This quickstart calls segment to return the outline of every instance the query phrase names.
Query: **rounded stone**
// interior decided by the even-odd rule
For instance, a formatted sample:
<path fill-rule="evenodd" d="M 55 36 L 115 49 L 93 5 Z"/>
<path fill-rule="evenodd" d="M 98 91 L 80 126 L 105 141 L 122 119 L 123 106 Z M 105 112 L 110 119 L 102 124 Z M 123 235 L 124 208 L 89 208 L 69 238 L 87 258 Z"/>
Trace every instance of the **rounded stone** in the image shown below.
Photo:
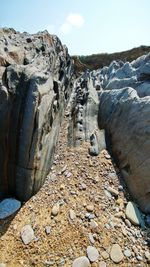
<path fill-rule="evenodd" d="M 97 261 L 99 258 L 99 253 L 97 249 L 96 248 L 92 246 L 88 246 L 87 249 L 87 255 L 90 261 L 93 262 Z"/>
<path fill-rule="evenodd" d="M 87 205 L 86 210 L 89 212 L 93 212 L 94 208 L 94 206 L 92 205 Z"/>
<path fill-rule="evenodd" d="M 130 256 L 131 258 L 131 254 L 132 255 L 130 250 L 128 249 L 127 248 L 124 252 L 124 255 L 129 258 Z"/>
<path fill-rule="evenodd" d="M 59 203 L 57 203 L 52 207 L 51 214 L 51 215 L 56 216 L 58 215 L 60 207 Z"/>
<path fill-rule="evenodd" d="M 122 261 L 124 256 L 123 255 L 121 248 L 118 244 L 114 244 L 111 249 L 110 256 L 113 262 L 118 263 Z"/>
<path fill-rule="evenodd" d="M 72 267 L 89 267 L 90 265 L 89 259 L 85 256 L 81 256 L 83 257 L 80 257 L 74 260 L 73 265 L 72 263 Z"/>
<path fill-rule="evenodd" d="M 100 260 L 98 267 L 106 267 L 107 266 L 106 263 L 107 262 L 101 261 Z"/>

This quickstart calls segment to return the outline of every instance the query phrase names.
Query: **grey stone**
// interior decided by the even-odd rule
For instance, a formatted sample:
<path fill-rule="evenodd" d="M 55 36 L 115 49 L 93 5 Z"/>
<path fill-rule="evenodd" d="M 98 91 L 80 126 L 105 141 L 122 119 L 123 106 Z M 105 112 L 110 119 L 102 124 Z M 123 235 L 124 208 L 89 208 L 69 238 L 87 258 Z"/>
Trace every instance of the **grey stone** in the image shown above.
<path fill-rule="evenodd" d="M 25 225 L 21 230 L 21 238 L 24 244 L 27 245 L 35 238 L 33 229 L 32 228 L 30 225 Z"/>
<path fill-rule="evenodd" d="M 118 263 L 122 261 L 123 259 L 123 254 L 121 248 L 118 244 L 114 244 L 111 249 L 110 254 L 110 256 L 113 262 Z"/>
<path fill-rule="evenodd" d="M 130 255 L 132 255 L 130 250 L 128 249 L 127 248 L 124 252 L 124 255 L 128 258 L 132 256 Z"/>
<path fill-rule="evenodd" d="M 89 259 L 87 257 L 83 256 L 81 257 L 80 257 L 74 260 L 73 265 L 72 263 L 72 267 L 89 267 L 90 265 Z"/>
<path fill-rule="evenodd" d="M 127 202 L 129 203 L 127 204 L 125 212 L 126 216 L 131 222 L 132 223 L 135 225 L 143 225 L 143 223 L 144 223 L 142 219 L 141 214 L 135 203 L 131 202 Z"/>
<path fill-rule="evenodd" d="M 46 226 L 45 229 L 46 234 L 49 235 L 51 232 L 51 226 Z"/>
<path fill-rule="evenodd" d="M 54 153 L 61 123 L 66 105 L 69 99 L 72 88 L 71 84 L 73 81 L 73 62 L 69 55 L 66 47 L 62 45 L 57 36 L 51 35 L 46 31 L 41 32 L 32 35 L 23 33 L 16 32 L 12 29 L 2 30 L 1 28 L 0 33 L 0 107 L 1 111 L 0 116 L 0 126 L 1 130 L 0 135 L 0 186 L 0 199 L 7 197 L 8 195 L 15 196 L 22 201 L 28 200 L 32 195 L 36 193 L 43 184 L 48 173 L 49 173 L 53 160 Z M 7 40 L 7 46 L 4 44 L 3 40 Z M 7 48 L 7 54 L 3 49 Z"/>
<path fill-rule="evenodd" d="M 88 246 L 87 249 L 87 255 L 90 261 L 93 262 L 97 261 L 98 260 L 100 255 L 99 254 L 98 250 L 94 247 L 92 246 Z"/>
<path fill-rule="evenodd" d="M 4 219 L 12 215 L 19 210 L 21 206 L 21 202 L 17 200 L 12 198 L 7 198 L 9 199 L 4 199 L 4 200 L 0 202 L 0 219 Z"/>

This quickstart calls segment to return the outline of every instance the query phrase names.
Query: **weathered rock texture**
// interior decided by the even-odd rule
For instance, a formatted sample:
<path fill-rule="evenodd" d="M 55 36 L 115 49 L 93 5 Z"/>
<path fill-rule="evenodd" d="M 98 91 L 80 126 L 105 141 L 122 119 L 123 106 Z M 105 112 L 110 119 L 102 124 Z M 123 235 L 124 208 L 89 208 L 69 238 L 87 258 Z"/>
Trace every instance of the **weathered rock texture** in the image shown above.
<path fill-rule="evenodd" d="M 53 35 L 49 35 L 47 31 L 41 32 L 34 35 L 30 35 L 26 33 L 21 34 L 12 29 L 1 29 L 0 32 L 0 129 L 0 198 L 10 195 L 16 195 L 20 200 L 24 201 L 30 198 L 41 187 L 50 168 L 59 132 L 59 128 L 64 109 L 69 98 L 72 86 L 73 65 L 66 48 L 61 43 L 57 37 Z"/>
<path fill-rule="evenodd" d="M 139 204 L 142 210 L 146 212 L 150 212 L 150 54 L 139 58 L 131 63 L 116 62 L 112 62 L 109 67 L 106 67 L 100 70 L 91 73 L 95 87 L 99 88 L 100 93 L 99 94 L 100 99 L 99 110 L 99 128 L 105 128 L 110 138 L 112 151 L 118 161 L 126 182 L 130 191 Z"/>
<path fill-rule="evenodd" d="M 71 112 L 70 113 L 70 117 L 68 131 L 68 144 L 72 146 L 76 146 L 80 145 L 84 141 L 90 141 L 91 145 L 89 153 L 93 155 L 98 155 L 100 151 L 106 147 L 105 143 L 104 130 L 100 131 L 98 127 L 98 122 L 97 117 L 98 115 L 99 101 L 97 92 L 93 85 L 88 72 L 87 72 L 77 80 L 74 86 L 74 89 L 71 96 L 69 104 Z"/>

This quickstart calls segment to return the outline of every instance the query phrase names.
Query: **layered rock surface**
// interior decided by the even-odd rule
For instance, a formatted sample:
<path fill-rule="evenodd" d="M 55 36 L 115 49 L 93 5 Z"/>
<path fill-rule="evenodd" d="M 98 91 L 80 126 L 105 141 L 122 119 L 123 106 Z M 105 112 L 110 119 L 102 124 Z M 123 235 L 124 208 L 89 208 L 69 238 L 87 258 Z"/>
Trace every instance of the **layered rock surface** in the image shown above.
<path fill-rule="evenodd" d="M 91 73 L 91 78 L 92 76 L 94 86 L 99 89 L 99 96 L 100 100 L 99 109 L 99 127 L 105 129 L 110 139 L 112 151 L 118 161 L 128 187 L 133 196 L 140 205 L 143 211 L 150 212 L 150 120 L 149 122 L 150 114 L 150 54 L 139 58 L 131 63 L 116 62 L 112 62 L 109 67 L 106 67 L 102 69 Z"/>
<path fill-rule="evenodd" d="M 16 195 L 20 200 L 24 201 L 30 198 L 41 186 L 44 182 L 46 176 L 50 169 L 59 132 L 59 128 L 66 104 L 70 95 L 72 84 L 73 66 L 72 61 L 68 54 L 66 47 L 62 45 L 59 39 L 53 35 L 49 35 L 47 31 L 42 32 L 32 35 L 24 32 L 22 34 L 12 29 L 1 29 L 0 32 L 0 129 L 0 198 L 10 195 Z"/>

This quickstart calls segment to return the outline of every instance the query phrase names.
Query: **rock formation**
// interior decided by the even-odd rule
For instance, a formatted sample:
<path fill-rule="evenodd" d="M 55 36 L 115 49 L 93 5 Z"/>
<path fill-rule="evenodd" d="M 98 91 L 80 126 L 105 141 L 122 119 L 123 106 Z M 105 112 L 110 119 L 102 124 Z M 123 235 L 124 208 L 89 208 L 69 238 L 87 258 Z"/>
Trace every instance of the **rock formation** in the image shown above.
<path fill-rule="evenodd" d="M 100 89 L 99 98 L 100 96 L 99 113 L 99 127 L 104 128 L 110 138 L 112 152 L 118 161 L 121 170 L 128 187 L 133 197 L 139 204 L 142 210 L 146 212 L 150 212 L 150 123 L 149 119 L 150 115 L 150 54 L 139 58 L 131 63 L 116 62 L 112 62 L 109 67 L 106 67 L 91 74 L 94 84 L 98 84 Z"/>
<path fill-rule="evenodd" d="M 5 28 L 0 30 L 0 124 L 0 194 L 0 198 L 11 195 L 14 195 L 22 201 L 26 201 L 35 193 L 36 193 L 43 183 L 50 169 L 57 140 L 61 121 L 65 107 L 69 98 L 72 87 L 73 66 L 72 61 L 69 55 L 66 47 L 62 45 L 59 39 L 53 35 L 49 35 L 47 31 L 42 32 L 32 35 L 24 32 L 22 34 L 12 29 Z"/>

